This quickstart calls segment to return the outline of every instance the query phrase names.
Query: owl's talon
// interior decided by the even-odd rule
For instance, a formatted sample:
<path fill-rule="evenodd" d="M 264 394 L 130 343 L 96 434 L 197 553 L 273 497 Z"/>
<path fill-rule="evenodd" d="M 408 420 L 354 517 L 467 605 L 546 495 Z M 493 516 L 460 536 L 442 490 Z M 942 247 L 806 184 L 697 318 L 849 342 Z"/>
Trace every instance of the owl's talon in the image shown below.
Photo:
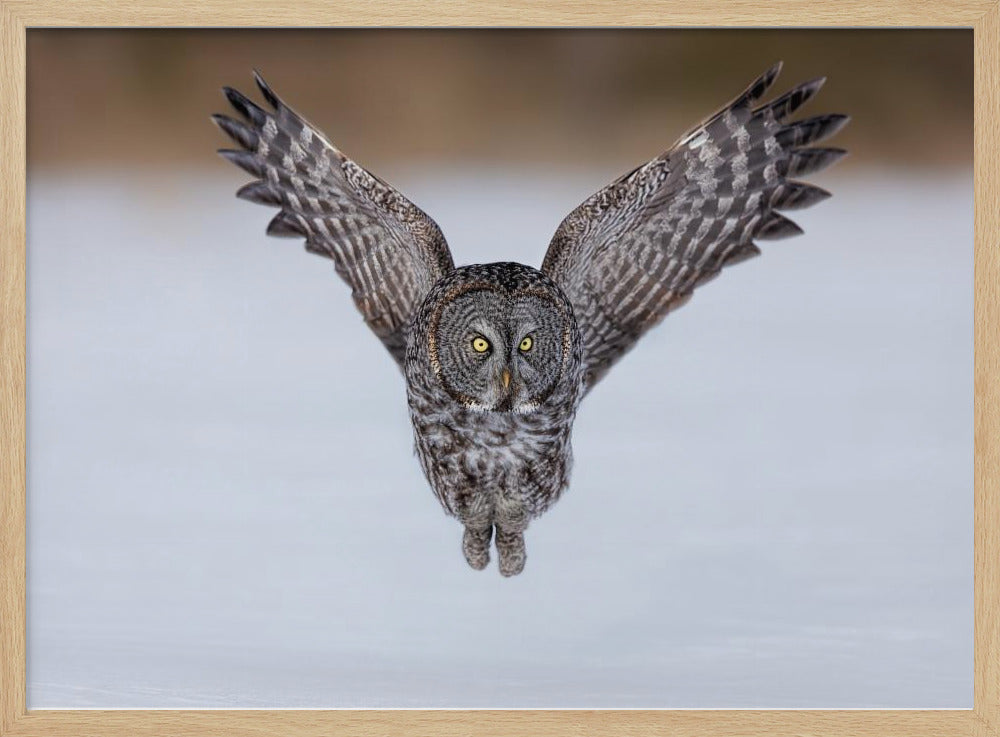
<path fill-rule="evenodd" d="M 498 528 L 496 536 L 496 545 L 499 558 L 499 569 L 502 576 L 509 577 L 520 574 L 523 570 L 526 560 L 526 550 L 523 533 L 519 532 L 505 532 Z"/>
<path fill-rule="evenodd" d="M 465 528 L 462 547 L 466 559 L 469 566 L 476 570 L 482 570 L 488 565 L 490 558 L 489 550 L 493 530 L 491 526 L 484 529 Z"/>

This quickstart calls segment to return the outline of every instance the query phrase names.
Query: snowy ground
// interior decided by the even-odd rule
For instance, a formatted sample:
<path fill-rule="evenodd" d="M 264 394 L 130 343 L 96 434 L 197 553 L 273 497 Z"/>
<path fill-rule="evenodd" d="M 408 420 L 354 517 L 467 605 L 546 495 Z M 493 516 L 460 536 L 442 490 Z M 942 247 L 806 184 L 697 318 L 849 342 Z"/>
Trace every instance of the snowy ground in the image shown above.
<path fill-rule="evenodd" d="M 28 695 L 30 707 L 522 706 L 527 707 L 970 707 L 972 702 L 973 408 L 972 173 L 943 180 L 841 173 L 833 200 L 798 216 L 806 236 L 765 245 L 765 255 L 728 271 L 642 342 L 584 403 L 575 428 L 575 481 L 561 502 L 529 530 L 527 571 L 515 580 L 469 569 L 460 554 L 460 526 L 440 511 L 412 455 L 402 377 L 357 315 L 329 263 L 305 253 L 297 242 L 264 238 L 269 211 L 231 198 L 239 175 L 218 174 L 32 176 L 29 188 L 28 310 Z M 518 259 L 537 265 L 559 219 L 614 172 L 552 176 L 447 172 L 401 182 L 442 225 L 460 262 Z"/>

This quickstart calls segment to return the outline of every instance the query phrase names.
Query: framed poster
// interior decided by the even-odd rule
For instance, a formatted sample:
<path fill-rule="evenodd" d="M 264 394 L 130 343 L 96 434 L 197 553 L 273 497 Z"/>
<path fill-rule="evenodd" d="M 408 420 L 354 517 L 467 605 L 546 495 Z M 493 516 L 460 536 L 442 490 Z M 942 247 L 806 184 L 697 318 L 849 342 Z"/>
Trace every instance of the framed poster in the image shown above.
<path fill-rule="evenodd" d="M 737 25 L 801 26 L 821 18 L 668 9 L 628 18 L 638 25 L 726 25 L 726 29 L 379 30 L 330 26 L 510 25 L 514 19 L 475 11 L 413 19 L 400 12 L 301 7 L 281 19 L 219 4 L 176 13 L 4 4 L 4 279 L 4 448 L 4 734 L 104 733 L 587 732 L 896 734 L 974 731 L 994 723 L 995 508 L 988 486 L 991 381 L 989 319 L 995 215 L 984 192 L 996 183 L 995 130 L 972 122 L 997 109 L 996 60 L 985 52 L 997 8 L 956 6 L 875 19 L 870 8 L 831 8 L 823 25 L 953 25 L 973 30 L 738 30 Z M 800 177 L 835 197 L 789 215 L 805 232 L 729 269 L 650 331 L 579 405 L 570 488 L 522 533 L 528 561 L 506 557 L 499 522 L 480 560 L 414 456 L 408 379 L 383 332 L 369 330 L 329 261 L 302 252 L 301 240 L 269 240 L 264 228 L 289 199 L 262 209 L 231 197 L 249 179 L 212 154 L 232 144 L 207 121 L 222 112 L 251 132 L 255 109 L 276 111 L 269 89 L 363 171 L 416 204 L 442 228 L 456 265 L 509 260 L 538 266 L 563 218 L 611 181 L 682 143 L 701 143 L 699 123 L 764 77 L 753 105 L 766 105 L 820 75 L 828 82 L 793 120 L 849 112 L 852 125 L 799 144 L 850 149 L 838 168 Z M 539 7 L 524 25 L 609 25 L 615 9 L 592 6 L 586 19 Z M 534 399 L 528 359 L 513 354 L 511 406 Z M 131 30 L 117 26 L 263 26 L 272 20 L 301 30 Z M 510 350 L 543 349 L 547 333 L 533 326 Z M 481 328 L 489 356 L 504 339 Z M 766 72 L 781 57 L 786 65 L 777 80 Z"/>

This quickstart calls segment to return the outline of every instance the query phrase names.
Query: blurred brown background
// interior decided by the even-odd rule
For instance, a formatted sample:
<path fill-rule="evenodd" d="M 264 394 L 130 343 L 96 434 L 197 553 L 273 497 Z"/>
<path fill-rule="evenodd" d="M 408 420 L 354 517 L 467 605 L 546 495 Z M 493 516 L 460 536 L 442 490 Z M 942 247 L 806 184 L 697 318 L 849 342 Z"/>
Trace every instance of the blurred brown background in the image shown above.
<path fill-rule="evenodd" d="M 828 75 L 827 87 L 804 113 L 849 112 L 855 119 L 836 141 L 852 151 L 851 165 L 926 167 L 972 165 L 973 35 L 967 30 L 359 30 L 43 30 L 28 32 L 28 155 L 31 168 L 88 165 L 220 165 L 211 152 L 226 143 L 207 117 L 226 108 L 218 88 L 225 83 L 255 94 L 249 71 L 257 67 L 283 98 L 323 129 L 347 154 L 374 168 L 389 160 L 419 163 L 536 161 L 585 166 L 613 163 L 623 170 L 662 151 L 689 127 L 722 104 L 776 59 L 786 62 L 777 90 L 814 76 Z"/>

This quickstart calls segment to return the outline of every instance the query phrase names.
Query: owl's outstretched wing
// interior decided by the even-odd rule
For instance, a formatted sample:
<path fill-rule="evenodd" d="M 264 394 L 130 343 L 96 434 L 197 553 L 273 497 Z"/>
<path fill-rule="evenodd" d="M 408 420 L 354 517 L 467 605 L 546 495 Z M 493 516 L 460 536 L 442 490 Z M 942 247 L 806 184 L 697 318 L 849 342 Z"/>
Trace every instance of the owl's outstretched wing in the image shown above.
<path fill-rule="evenodd" d="M 781 238 L 802 233 L 800 227 L 777 212 L 805 207 L 829 197 L 828 191 L 796 181 L 792 178 L 821 170 L 846 154 L 840 149 L 807 147 L 836 133 L 850 118 L 832 113 L 794 122 L 785 120 L 820 89 L 824 79 L 804 83 L 767 104 L 756 105 L 780 72 L 780 62 L 757 79 L 735 100 L 679 140 L 670 150 L 627 174 L 586 200 L 562 221 L 549 246 L 542 268 L 564 291 L 572 302 L 583 337 L 588 389 L 645 333 L 689 298 L 693 290 L 716 275 L 724 267 L 761 253 L 753 241 Z"/>
<path fill-rule="evenodd" d="M 236 192 L 239 198 L 281 208 L 266 228 L 268 235 L 306 238 L 306 250 L 332 259 L 337 272 L 351 288 L 354 301 L 367 323 L 401 365 L 404 358 L 407 332 L 411 319 L 435 281 L 455 268 L 446 241 L 436 223 L 391 186 L 353 162 L 331 144 L 321 132 L 281 101 L 256 72 L 254 77 L 271 110 L 265 110 L 234 89 L 224 88 L 225 95 L 244 120 L 214 114 L 213 121 L 242 148 L 238 150 L 219 150 L 222 156 L 257 178 Z"/>

